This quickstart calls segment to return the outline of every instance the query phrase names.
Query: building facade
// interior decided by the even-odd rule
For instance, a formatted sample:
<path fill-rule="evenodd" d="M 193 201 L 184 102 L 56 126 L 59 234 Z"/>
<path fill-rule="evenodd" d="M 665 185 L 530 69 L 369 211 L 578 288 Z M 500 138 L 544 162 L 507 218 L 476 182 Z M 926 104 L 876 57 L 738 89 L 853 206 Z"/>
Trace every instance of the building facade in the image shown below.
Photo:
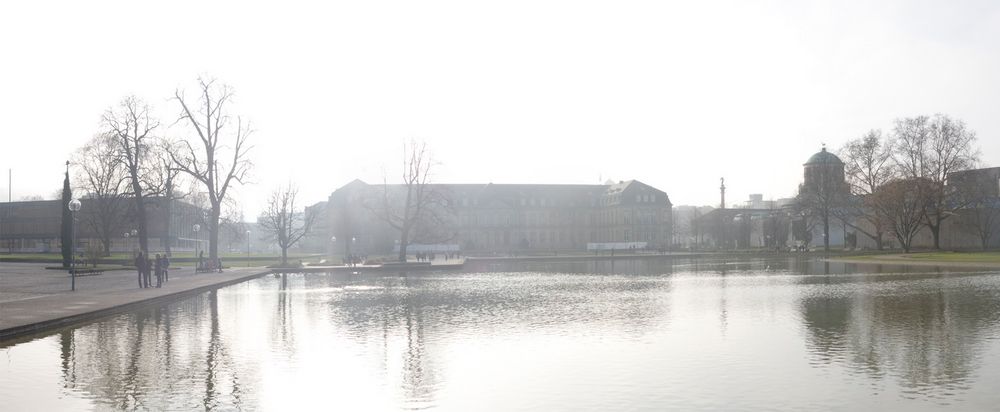
<path fill-rule="evenodd" d="M 58 252 L 61 247 L 60 236 L 62 213 L 62 200 L 43 200 L 0 203 L 0 253 L 43 253 Z M 204 211 L 185 202 L 163 198 L 149 198 L 147 206 L 148 245 L 151 252 L 166 251 L 168 244 L 172 248 L 190 250 L 194 248 L 195 242 L 207 240 L 207 231 L 203 229 L 200 234 L 193 232 L 193 224 L 202 222 Z M 138 241 L 131 236 L 131 231 L 138 227 L 128 199 L 123 199 L 120 211 L 103 224 L 110 236 L 110 248 L 112 252 L 130 251 L 138 248 Z M 101 232 L 105 230 L 95 227 L 98 216 L 93 212 L 101 206 L 97 200 L 81 198 L 82 208 L 77 214 L 75 227 L 78 251 L 85 251 L 90 248 L 101 247 Z"/>
<path fill-rule="evenodd" d="M 641 245 L 647 248 L 664 249 L 669 246 L 672 234 L 672 205 L 666 193 L 641 182 L 631 180 L 597 185 L 438 184 L 427 186 L 439 198 L 433 207 L 435 218 L 432 224 L 417 223 L 422 234 L 411 242 L 410 251 L 433 246 L 450 248 L 472 253 L 512 253 L 538 251 L 587 250 L 599 245 L 611 247 Z M 406 188 L 402 185 L 370 185 L 356 179 L 331 194 L 326 204 L 326 238 L 331 239 L 331 249 L 341 253 L 384 253 L 395 249 L 401 233 L 386 222 L 386 211 L 398 207 Z"/>

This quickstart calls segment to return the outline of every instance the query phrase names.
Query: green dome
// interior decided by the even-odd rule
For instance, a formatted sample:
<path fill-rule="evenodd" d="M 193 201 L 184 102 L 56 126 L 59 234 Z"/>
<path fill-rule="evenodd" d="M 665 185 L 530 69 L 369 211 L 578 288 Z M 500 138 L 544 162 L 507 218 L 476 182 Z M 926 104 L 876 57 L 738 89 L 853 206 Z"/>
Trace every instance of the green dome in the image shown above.
<path fill-rule="evenodd" d="M 821 151 L 816 153 L 809 158 L 806 164 L 829 163 L 842 164 L 843 162 L 835 155 L 827 151 L 825 147 Z"/>

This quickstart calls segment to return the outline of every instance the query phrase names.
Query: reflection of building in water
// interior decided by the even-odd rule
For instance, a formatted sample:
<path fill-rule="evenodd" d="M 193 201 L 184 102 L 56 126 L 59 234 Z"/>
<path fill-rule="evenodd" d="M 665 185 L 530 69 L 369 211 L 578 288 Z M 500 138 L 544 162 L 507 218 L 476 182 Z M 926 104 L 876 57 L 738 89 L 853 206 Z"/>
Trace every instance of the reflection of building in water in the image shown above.
<path fill-rule="evenodd" d="M 427 228 L 418 228 L 425 239 L 413 243 L 439 243 L 456 244 L 466 251 L 503 252 L 521 250 L 586 250 L 588 243 L 619 242 L 645 242 L 655 248 L 670 246 L 672 228 L 671 203 L 665 192 L 634 180 L 598 185 L 499 184 L 434 184 L 427 188 L 442 199 L 433 206 L 440 223 Z M 326 203 L 329 232 L 322 235 L 325 239 L 337 238 L 341 250 L 353 249 L 356 253 L 385 252 L 392 251 L 399 234 L 381 219 L 387 202 L 392 210 L 404 202 L 405 185 L 372 185 L 356 180 L 333 192 Z"/>
<path fill-rule="evenodd" d="M 994 298 L 988 295 L 964 292 L 960 294 L 942 289 L 896 295 L 862 291 L 848 294 L 818 295 L 805 299 L 802 303 L 802 318 L 808 332 L 807 339 L 808 350 L 819 364 L 843 363 L 851 370 L 860 371 L 875 379 L 894 375 L 902 386 L 926 394 L 933 392 L 946 393 L 964 389 L 974 372 L 981 344 L 989 335 L 996 322 L 993 315 L 998 305 Z"/>

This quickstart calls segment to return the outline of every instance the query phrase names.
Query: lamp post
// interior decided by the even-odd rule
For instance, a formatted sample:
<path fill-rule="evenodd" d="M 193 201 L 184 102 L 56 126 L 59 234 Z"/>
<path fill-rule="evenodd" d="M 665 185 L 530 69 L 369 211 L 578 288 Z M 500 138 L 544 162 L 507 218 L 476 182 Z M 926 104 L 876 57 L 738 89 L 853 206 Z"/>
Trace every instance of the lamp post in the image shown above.
<path fill-rule="evenodd" d="M 126 232 L 122 234 L 124 239 L 125 239 L 126 247 L 126 256 L 130 256 L 131 254 L 131 249 L 129 240 L 130 234 L 130 232 Z"/>
<path fill-rule="evenodd" d="M 251 266 L 250 265 L 250 244 L 251 240 L 250 239 L 251 231 L 247 229 L 246 233 L 247 239 L 247 267 Z"/>
<path fill-rule="evenodd" d="M 198 224 L 194 224 L 192 229 L 195 234 L 196 241 L 195 246 L 195 258 L 197 262 L 195 270 L 197 274 L 198 268 L 201 264 L 198 253 L 199 251 L 200 238 L 198 234 L 200 230 L 201 226 Z"/>
<path fill-rule="evenodd" d="M 76 217 L 76 213 L 81 209 L 82 205 L 79 199 L 73 199 L 69 202 L 68 207 L 71 213 L 73 224 L 71 228 L 71 258 L 72 256 L 71 265 L 71 290 L 75 292 L 75 272 L 76 274 L 75 265 L 76 261 L 75 250 L 75 235 Z"/>
<path fill-rule="evenodd" d="M 131 238 L 135 239 L 138 235 L 138 231 L 136 229 L 132 229 L 130 233 L 131 234 Z M 134 250 L 133 251 L 133 255 L 135 255 Z"/>

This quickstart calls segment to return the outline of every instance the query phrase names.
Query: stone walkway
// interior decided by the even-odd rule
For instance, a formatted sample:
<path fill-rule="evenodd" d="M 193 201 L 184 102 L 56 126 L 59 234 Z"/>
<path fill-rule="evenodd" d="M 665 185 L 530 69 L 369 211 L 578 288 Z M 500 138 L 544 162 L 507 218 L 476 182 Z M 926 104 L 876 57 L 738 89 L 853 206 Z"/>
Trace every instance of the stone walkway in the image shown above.
<path fill-rule="evenodd" d="M 192 267 L 175 267 L 170 269 L 170 280 L 160 288 L 139 289 L 136 271 L 107 271 L 100 275 L 78 276 L 76 280 L 76 291 L 70 291 L 70 277 L 66 271 L 45 269 L 43 264 L 15 263 L 0 263 L 0 341 L 17 336 L 65 326 L 128 309 L 134 306 L 168 301 L 187 295 L 238 282 L 267 273 L 268 269 L 258 267 L 225 269 L 223 273 L 195 273 Z"/>

